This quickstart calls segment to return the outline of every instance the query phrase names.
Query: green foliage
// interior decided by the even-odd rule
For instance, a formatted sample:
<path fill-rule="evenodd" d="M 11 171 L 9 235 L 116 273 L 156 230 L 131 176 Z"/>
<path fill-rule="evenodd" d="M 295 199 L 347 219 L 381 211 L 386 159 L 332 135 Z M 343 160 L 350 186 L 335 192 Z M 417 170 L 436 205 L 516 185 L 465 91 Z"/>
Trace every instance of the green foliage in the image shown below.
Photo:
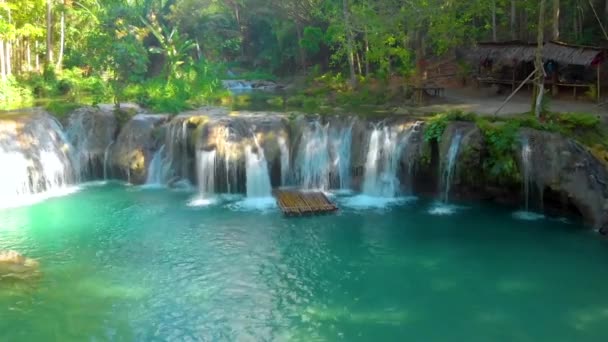
<path fill-rule="evenodd" d="M 33 94 L 29 87 L 24 86 L 13 78 L 9 78 L 6 82 L 0 82 L 0 109 L 12 109 L 21 107 L 23 105 L 28 105 L 32 103 L 33 99 Z"/>
<path fill-rule="evenodd" d="M 322 43 L 324 38 L 324 34 L 321 28 L 309 26 L 304 29 L 303 37 L 300 43 L 305 50 L 312 55 L 316 54 L 320 51 L 320 47 Z"/>
<path fill-rule="evenodd" d="M 476 117 L 474 113 L 465 113 L 461 111 L 456 110 L 445 113 L 441 113 L 434 116 L 427 121 L 427 125 L 425 131 L 425 141 L 435 141 L 440 142 L 448 122 L 453 121 L 475 121 Z"/>
<path fill-rule="evenodd" d="M 81 103 L 74 102 L 63 99 L 56 99 L 48 102 L 44 105 L 44 109 L 59 119 L 62 119 L 72 112 L 76 109 L 83 106 Z"/>
<path fill-rule="evenodd" d="M 483 134 L 488 154 L 483 163 L 484 172 L 490 179 L 499 184 L 508 184 L 517 183 L 520 178 L 519 170 L 515 156 L 517 145 L 517 133 L 520 127 L 520 122 L 515 120 L 504 122 L 492 122 L 481 118 L 477 120 L 477 125 Z"/>

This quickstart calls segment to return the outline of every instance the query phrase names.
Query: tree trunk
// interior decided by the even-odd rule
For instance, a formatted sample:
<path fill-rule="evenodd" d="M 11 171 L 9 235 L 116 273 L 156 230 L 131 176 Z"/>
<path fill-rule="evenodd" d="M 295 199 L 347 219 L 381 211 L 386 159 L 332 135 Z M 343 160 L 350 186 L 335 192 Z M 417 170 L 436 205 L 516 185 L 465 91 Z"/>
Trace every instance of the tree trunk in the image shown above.
<path fill-rule="evenodd" d="M 47 0 L 46 23 L 46 60 L 49 65 L 53 64 L 53 60 L 52 37 L 52 0 Z"/>
<path fill-rule="evenodd" d="M 9 39 L 6 43 L 5 48 L 5 52 L 6 58 L 5 56 L 6 70 L 6 75 L 11 77 L 12 73 L 12 53 L 13 47 L 12 49 L 12 44 Z"/>
<path fill-rule="evenodd" d="M 356 79 L 354 63 L 354 54 L 353 50 L 354 42 L 352 30 L 350 24 L 350 13 L 349 7 L 348 0 L 342 0 L 343 7 L 343 11 L 344 23 L 346 32 L 346 45 L 350 77 L 350 83 L 351 87 L 356 87 Z"/>
<path fill-rule="evenodd" d="M 496 14 L 496 0 L 493 0 L 491 5 L 492 7 L 492 38 L 495 43 L 497 40 L 497 33 Z"/>
<path fill-rule="evenodd" d="M 540 0 L 539 11 L 539 17 L 537 39 L 537 48 L 536 52 L 535 65 L 537 76 L 536 75 L 535 96 L 533 105 L 535 116 L 538 118 L 540 118 L 542 108 L 542 104 L 544 92 L 544 80 L 545 76 L 542 58 L 542 53 L 544 41 L 544 20 L 545 0 Z"/>
<path fill-rule="evenodd" d="M 355 54 L 356 58 L 356 62 L 357 68 L 359 75 L 362 75 L 363 73 L 362 69 L 361 58 L 359 52 L 358 52 Z"/>
<path fill-rule="evenodd" d="M 559 40 L 560 34 L 559 26 L 560 22 L 560 0 L 553 0 L 552 31 L 552 39 L 555 40 Z"/>
<path fill-rule="evenodd" d="M 511 37 L 512 41 L 517 39 L 516 26 L 516 18 L 517 20 L 516 13 L 516 0 L 511 0 L 511 8 L 510 25 Z"/>
<path fill-rule="evenodd" d="M 56 66 L 56 69 L 60 70 L 62 69 L 62 65 L 64 53 L 65 37 L 65 0 L 63 0 L 62 3 L 63 6 L 61 15 L 60 24 L 60 40 L 59 53 Z"/>
<path fill-rule="evenodd" d="M 301 70 L 305 72 L 307 68 L 306 67 L 306 53 L 304 47 L 302 46 L 303 34 L 303 30 L 302 25 L 299 20 L 296 20 L 296 31 L 298 42 L 297 41 L 298 47 L 299 57 Z"/>
<path fill-rule="evenodd" d="M 7 77 L 6 76 L 6 67 L 5 60 L 4 45 L 4 41 L 2 40 L 0 40 L 0 70 L 2 81 L 6 81 Z"/>
<path fill-rule="evenodd" d="M 7 76 L 11 76 L 12 74 L 12 44 L 11 40 L 10 39 L 6 41 L 5 51 L 6 57 L 5 56 L 6 68 L 6 72 Z M 8 17 L 8 23 L 12 25 L 12 19 L 10 7 L 7 11 Z"/>
<path fill-rule="evenodd" d="M 40 56 L 38 52 L 39 44 L 37 40 L 35 42 L 35 67 L 37 72 L 40 72 Z"/>
<path fill-rule="evenodd" d="M 365 44 L 365 76 L 368 77 L 370 73 L 369 50 L 370 52 L 369 44 L 369 40 L 367 28 L 366 27 L 364 36 Z"/>
<path fill-rule="evenodd" d="M 604 20 L 604 26 L 608 27 L 608 0 L 605 1 Z"/>
<path fill-rule="evenodd" d="M 31 50 L 31 43 L 29 39 L 28 39 L 26 43 L 26 52 L 27 66 L 27 70 L 28 72 L 32 70 Z"/>

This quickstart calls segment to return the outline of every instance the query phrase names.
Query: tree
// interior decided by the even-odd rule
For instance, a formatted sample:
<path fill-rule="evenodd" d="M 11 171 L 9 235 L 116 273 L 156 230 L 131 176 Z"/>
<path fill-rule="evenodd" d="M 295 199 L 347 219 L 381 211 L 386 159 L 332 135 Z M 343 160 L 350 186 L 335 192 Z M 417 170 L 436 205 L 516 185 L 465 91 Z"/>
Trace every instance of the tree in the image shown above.
<path fill-rule="evenodd" d="M 346 44 L 347 56 L 349 68 L 349 76 L 350 86 L 355 88 L 356 84 L 356 78 L 354 64 L 354 45 L 353 34 L 350 22 L 350 10 L 348 0 L 342 0 L 343 8 L 343 12 L 344 26 L 346 38 Z"/>
<path fill-rule="evenodd" d="M 544 42 L 544 22 L 545 0 L 540 0 L 539 7 L 539 17 L 537 33 L 537 46 L 535 62 L 536 73 L 535 90 L 535 95 L 533 98 L 533 111 L 538 119 L 542 113 L 542 107 L 544 92 L 544 81 L 545 75 L 542 57 L 542 53 Z"/>
<path fill-rule="evenodd" d="M 52 36 L 53 35 L 52 28 L 52 0 L 47 0 L 46 5 L 47 10 L 46 11 L 46 60 L 49 65 L 53 64 L 53 52 L 52 41 L 53 43 Z"/>
<path fill-rule="evenodd" d="M 553 9 L 552 22 L 552 39 L 555 40 L 559 40 L 560 36 L 560 0 L 553 0 L 553 6 L 552 11 Z"/>

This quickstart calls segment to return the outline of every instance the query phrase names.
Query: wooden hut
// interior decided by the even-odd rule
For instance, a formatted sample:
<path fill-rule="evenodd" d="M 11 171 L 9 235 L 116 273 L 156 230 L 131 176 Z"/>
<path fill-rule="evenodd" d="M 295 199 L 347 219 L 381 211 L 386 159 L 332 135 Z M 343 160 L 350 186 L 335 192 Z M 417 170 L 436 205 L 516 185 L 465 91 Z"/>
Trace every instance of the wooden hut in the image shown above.
<path fill-rule="evenodd" d="M 546 85 L 553 90 L 554 96 L 559 93 L 560 88 L 571 88 L 576 99 L 578 90 L 588 91 L 595 88 L 597 99 L 599 100 L 601 85 L 601 65 L 607 57 L 605 48 L 567 44 L 562 42 L 551 41 L 544 44 L 543 49 L 543 57 L 546 75 Z M 467 59 L 478 66 L 476 78 L 479 84 L 490 84 L 507 85 L 514 89 L 523 82 L 526 77 L 535 70 L 534 63 L 537 48 L 537 44 L 518 41 L 509 41 L 505 42 L 483 42 L 479 43 L 465 54 Z"/>
<path fill-rule="evenodd" d="M 574 97 L 577 98 L 577 89 L 588 90 L 595 89 L 596 93 L 594 94 L 599 102 L 601 90 L 601 66 L 606 57 L 606 49 L 598 47 L 568 44 L 562 42 L 552 41 L 545 44 L 543 48 L 543 58 L 545 61 L 545 69 L 548 74 L 547 84 L 550 85 L 554 95 L 558 94 L 560 88 L 572 88 Z M 547 67 L 552 64 L 554 65 L 550 68 Z"/>
<path fill-rule="evenodd" d="M 480 42 L 474 48 L 469 50 L 466 54 L 467 59 L 477 65 L 477 70 L 476 79 L 479 85 L 486 84 L 494 84 L 510 86 L 513 89 L 525 79 L 528 74 L 534 70 L 533 62 L 535 57 L 536 45 L 519 41 L 507 41 L 505 42 Z"/>

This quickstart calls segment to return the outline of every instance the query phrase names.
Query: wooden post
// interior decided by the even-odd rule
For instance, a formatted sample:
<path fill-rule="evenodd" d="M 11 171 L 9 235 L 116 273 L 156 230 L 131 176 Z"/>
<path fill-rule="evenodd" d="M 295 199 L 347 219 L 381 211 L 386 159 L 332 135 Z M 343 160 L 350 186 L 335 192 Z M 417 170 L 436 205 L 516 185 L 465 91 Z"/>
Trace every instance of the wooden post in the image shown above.
<path fill-rule="evenodd" d="M 601 93 L 601 83 L 600 79 L 601 73 L 601 62 L 598 62 L 597 67 L 597 102 L 600 103 Z"/>
<path fill-rule="evenodd" d="M 536 74 L 537 70 L 536 68 L 512 93 L 507 98 L 495 112 L 494 115 L 495 117 L 500 111 L 525 84 Z"/>

